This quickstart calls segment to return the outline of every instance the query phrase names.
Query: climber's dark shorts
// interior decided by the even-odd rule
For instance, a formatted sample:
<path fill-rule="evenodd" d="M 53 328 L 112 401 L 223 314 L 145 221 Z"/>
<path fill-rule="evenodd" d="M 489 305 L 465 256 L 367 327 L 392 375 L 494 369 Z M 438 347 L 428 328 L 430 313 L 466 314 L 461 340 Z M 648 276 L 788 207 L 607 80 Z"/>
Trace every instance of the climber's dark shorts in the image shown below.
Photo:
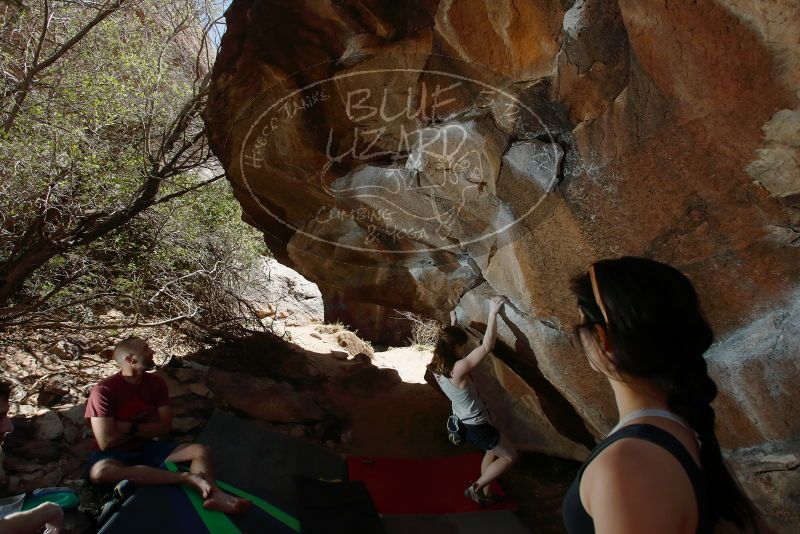
<path fill-rule="evenodd" d="M 496 447 L 500 440 L 500 436 L 499 431 L 488 422 L 485 422 L 477 425 L 462 423 L 465 429 L 467 441 L 482 451 L 488 451 Z"/>
<path fill-rule="evenodd" d="M 98 450 L 91 453 L 87 460 L 86 473 L 87 479 L 89 471 L 93 465 L 99 461 L 108 459 L 118 461 L 127 466 L 142 465 L 153 467 L 161 467 L 166 458 L 171 454 L 178 445 L 178 443 L 167 441 L 160 441 L 150 440 L 141 447 L 133 450 L 113 451 L 102 451 Z"/>

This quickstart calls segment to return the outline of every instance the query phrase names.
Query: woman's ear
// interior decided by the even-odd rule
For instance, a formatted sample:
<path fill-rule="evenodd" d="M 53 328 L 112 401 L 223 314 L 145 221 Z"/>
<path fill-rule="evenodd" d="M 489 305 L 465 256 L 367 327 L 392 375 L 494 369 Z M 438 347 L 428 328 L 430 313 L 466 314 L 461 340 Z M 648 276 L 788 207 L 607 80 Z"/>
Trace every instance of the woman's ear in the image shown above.
<path fill-rule="evenodd" d="M 613 353 L 613 348 L 610 343 L 608 334 L 603 325 L 595 324 L 593 329 L 594 329 L 595 338 L 598 342 L 598 349 L 600 347 L 601 355 L 606 361 L 606 374 L 611 378 L 617 378 L 616 368 L 616 364 Z"/>
<path fill-rule="evenodd" d="M 599 341 L 599 346 L 604 353 L 610 353 L 611 349 L 606 331 L 601 325 L 595 324 L 593 328 L 596 337 Z"/>

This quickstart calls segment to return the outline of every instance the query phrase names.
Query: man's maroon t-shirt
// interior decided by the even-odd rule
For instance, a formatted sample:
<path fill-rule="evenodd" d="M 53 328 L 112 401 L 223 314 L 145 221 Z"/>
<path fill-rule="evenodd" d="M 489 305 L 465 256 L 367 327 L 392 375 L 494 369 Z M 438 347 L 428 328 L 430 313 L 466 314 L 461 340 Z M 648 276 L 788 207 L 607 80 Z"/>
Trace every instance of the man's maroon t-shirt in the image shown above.
<path fill-rule="evenodd" d="M 153 422 L 159 420 L 158 411 L 160 407 L 169 405 L 169 396 L 166 382 L 162 378 L 146 372 L 139 384 L 127 382 L 119 372 L 99 382 L 91 391 L 85 413 L 85 418 L 100 417 L 112 417 L 117 421 L 144 423 Z M 140 447 L 148 439 L 144 438 L 136 438 L 113 449 L 119 450 L 127 450 Z"/>

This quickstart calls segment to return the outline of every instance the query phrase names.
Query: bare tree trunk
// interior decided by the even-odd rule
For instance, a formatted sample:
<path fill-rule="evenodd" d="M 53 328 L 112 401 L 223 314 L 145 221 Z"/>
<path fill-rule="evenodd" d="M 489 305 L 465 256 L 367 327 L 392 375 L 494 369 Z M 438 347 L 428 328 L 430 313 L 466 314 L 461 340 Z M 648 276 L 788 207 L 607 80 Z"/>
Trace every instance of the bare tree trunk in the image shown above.
<path fill-rule="evenodd" d="M 10 299 L 26 279 L 49 260 L 70 248 L 87 244 L 121 227 L 141 212 L 151 206 L 155 201 L 161 185 L 161 178 L 149 177 L 139 189 L 133 201 L 123 209 L 109 214 L 93 215 L 84 219 L 72 230 L 64 233 L 59 239 L 55 240 L 44 237 L 35 241 L 3 267 L 0 273 L 0 310 L 6 307 Z"/>
<path fill-rule="evenodd" d="M 4 308 L 10 299 L 29 276 L 48 261 L 62 252 L 64 247 L 45 240 L 41 240 L 34 243 L 22 254 L 5 266 L 0 274 L 0 315 L 4 315 Z"/>

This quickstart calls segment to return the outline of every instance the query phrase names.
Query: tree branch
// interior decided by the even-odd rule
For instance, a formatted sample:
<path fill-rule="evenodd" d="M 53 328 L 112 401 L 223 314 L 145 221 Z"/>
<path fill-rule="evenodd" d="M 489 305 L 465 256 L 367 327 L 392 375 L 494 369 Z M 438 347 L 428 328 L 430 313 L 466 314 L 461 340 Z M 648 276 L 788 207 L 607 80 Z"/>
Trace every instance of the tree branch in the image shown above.
<path fill-rule="evenodd" d="M 125 0 L 115 0 L 105 4 L 107 8 L 101 11 L 88 23 L 70 39 L 63 44 L 44 61 L 38 62 L 39 55 L 52 18 L 49 7 L 49 0 L 45 0 L 44 6 L 45 12 L 45 18 L 44 27 L 40 36 L 32 65 L 17 88 L 10 90 L 14 96 L 14 102 L 9 115 L 3 125 L 3 133 L 9 134 L 25 100 L 29 94 L 32 83 L 37 75 L 57 61 L 88 34 L 94 27 L 118 10 Z"/>
<path fill-rule="evenodd" d="M 169 194 L 154 201 L 152 205 L 157 205 L 174 199 L 201 188 L 217 181 L 225 176 L 225 173 L 224 173 L 185 189 Z"/>

